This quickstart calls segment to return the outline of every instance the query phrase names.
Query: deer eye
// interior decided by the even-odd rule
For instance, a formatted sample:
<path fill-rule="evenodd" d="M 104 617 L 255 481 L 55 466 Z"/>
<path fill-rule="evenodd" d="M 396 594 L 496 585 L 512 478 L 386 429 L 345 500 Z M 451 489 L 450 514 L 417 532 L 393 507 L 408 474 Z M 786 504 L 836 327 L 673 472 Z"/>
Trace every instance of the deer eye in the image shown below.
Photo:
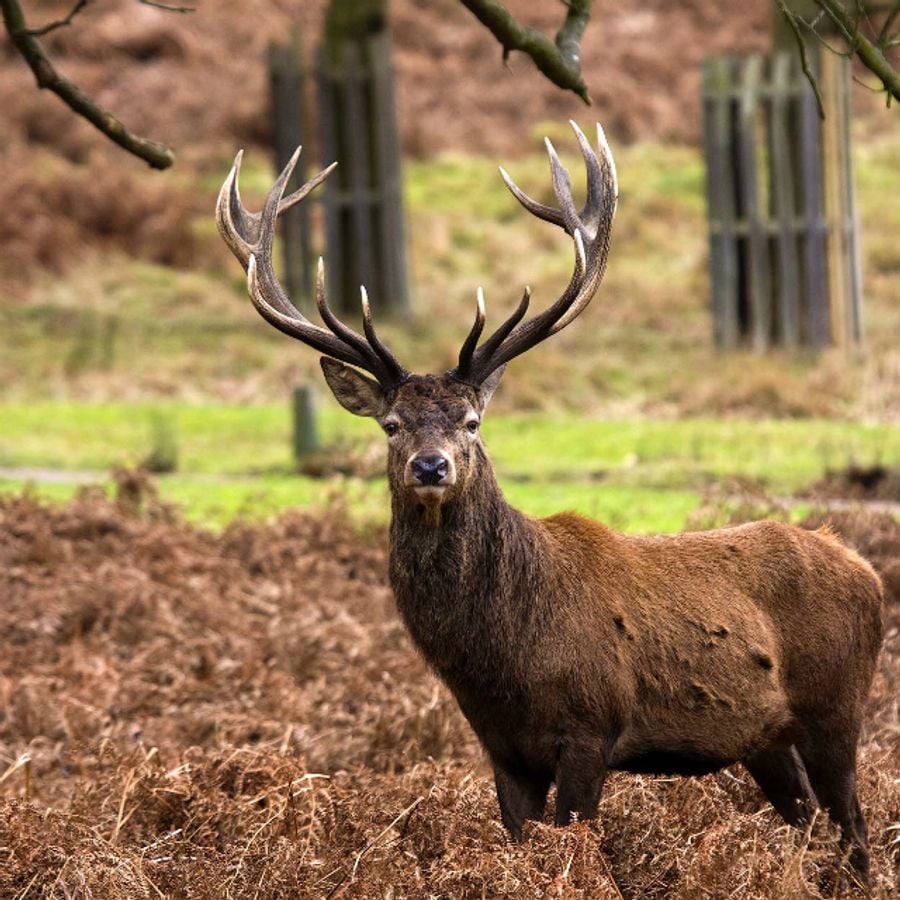
<path fill-rule="evenodd" d="M 479 425 L 479 421 L 476 419 L 472 419 L 467 422 L 465 426 L 470 433 L 474 434 L 478 431 Z"/>
<path fill-rule="evenodd" d="M 400 426 L 395 422 L 388 422 L 383 425 L 383 428 L 388 437 L 392 437 L 398 433 Z"/>

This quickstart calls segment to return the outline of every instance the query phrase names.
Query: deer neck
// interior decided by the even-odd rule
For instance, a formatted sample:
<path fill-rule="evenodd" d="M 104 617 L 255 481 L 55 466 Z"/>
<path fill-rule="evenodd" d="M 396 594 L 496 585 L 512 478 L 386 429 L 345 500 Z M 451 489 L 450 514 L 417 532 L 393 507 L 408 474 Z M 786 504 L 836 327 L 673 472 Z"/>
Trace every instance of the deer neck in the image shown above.
<path fill-rule="evenodd" d="M 541 534 L 534 522 L 510 506 L 503 497 L 487 457 L 457 497 L 443 504 L 438 524 L 429 521 L 428 513 L 403 490 L 392 489 L 391 557 L 390 574 L 398 608 L 422 653 L 452 686 L 474 679 L 506 680 L 515 665 L 514 651 L 528 641 L 509 642 L 509 634 L 523 635 L 540 590 Z"/>

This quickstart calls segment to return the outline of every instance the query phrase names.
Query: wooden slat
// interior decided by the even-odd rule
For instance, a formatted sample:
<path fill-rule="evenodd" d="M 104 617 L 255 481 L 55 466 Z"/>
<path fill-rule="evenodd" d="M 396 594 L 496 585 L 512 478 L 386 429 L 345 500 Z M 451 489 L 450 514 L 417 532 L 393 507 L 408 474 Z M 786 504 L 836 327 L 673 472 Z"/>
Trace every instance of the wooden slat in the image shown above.
<path fill-rule="evenodd" d="M 704 67 L 704 134 L 707 162 L 707 199 L 709 223 L 711 294 L 715 342 L 721 349 L 731 349 L 737 345 L 739 337 L 737 289 L 737 254 L 734 228 L 735 198 L 730 90 L 732 77 L 732 68 L 728 59 L 719 57 L 706 60 Z"/>
<path fill-rule="evenodd" d="M 807 221 L 803 252 L 804 283 L 807 343 L 814 347 L 821 347 L 827 344 L 830 336 L 830 318 L 828 306 L 828 287 L 826 263 L 826 244 L 827 224 L 824 217 L 822 178 L 821 130 L 817 104 L 811 87 L 806 83 L 800 103 L 800 159 L 799 170 L 802 174 L 801 191 L 802 203 Z"/>
<path fill-rule="evenodd" d="M 377 210 L 384 270 L 384 303 L 395 313 L 407 312 L 409 306 L 402 187 L 402 158 L 396 114 L 391 63 L 391 45 L 389 32 L 385 31 L 369 40 L 369 56 L 372 79 L 372 107 L 371 126 L 373 130 L 373 145 L 376 169 L 382 193 L 381 202 Z"/>
<path fill-rule="evenodd" d="M 825 209 L 828 226 L 827 246 L 829 302 L 832 341 L 838 346 L 846 347 L 848 343 L 848 289 L 844 225 L 846 217 L 844 206 L 840 130 L 843 124 L 840 109 L 837 57 L 830 53 L 824 53 L 821 62 L 820 83 L 825 110 L 825 119 L 823 123 L 823 150 Z"/>
<path fill-rule="evenodd" d="M 740 213 L 747 219 L 749 230 L 747 245 L 747 275 L 749 291 L 751 344 L 755 350 L 762 351 L 768 347 L 772 332 L 771 309 L 771 283 L 768 239 L 759 200 L 759 181 L 757 175 L 757 129 L 758 97 L 756 91 L 762 77 L 763 61 L 760 55 L 751 55 L 742 61 L 740 78 L 741 96 L 738 106 L 737 130 Z"/>
<path fill-rule="evenodd" d="M 781 52 L 772 58 L 771 79 L 772 88 L 769 115 L 769 157 L 772 211 L 777 223 L 777 242 L 778 314 L 777 318 L 780 340 L 787 348 L 794 348 L 799 344 L 800 332 L 799 310 L 800 282 L 797 254 L 795 195 L 793 164 L 788 127 L 788 100 L 790 95 L 792 56 Z"/>

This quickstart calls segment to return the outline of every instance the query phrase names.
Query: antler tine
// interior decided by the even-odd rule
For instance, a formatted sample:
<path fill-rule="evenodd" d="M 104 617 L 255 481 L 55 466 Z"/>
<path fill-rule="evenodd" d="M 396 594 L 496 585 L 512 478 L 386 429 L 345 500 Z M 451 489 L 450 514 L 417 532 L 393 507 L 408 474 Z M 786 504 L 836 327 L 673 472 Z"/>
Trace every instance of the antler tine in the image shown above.
<path fill-rule="evenodd" d="M 409 375 L 390 350 L 381 340 L 377 334 L 371 312 L 366 289 L 362 284 L 360 290 L 364 332 L 369 343 L 383 363 L 394 381 L 398 383 L 406 379 Z"/>
<path fill-rule="evenodd" d="M 552 207 L 547 206 L 533 199 L 523 192 L 513 181 L 504 168 L 498 167 L 501 176 L 508 189 L 523 207 L 537 217 L 541 219 L 564 228 L 566 223 L 561 213 Z"/>
<path fill-rule="evenodd" d="M 328 304 L 325 286 L 324 262 L 320 256 L 317 266 L 315 295 L 317 308 L 324 323 L 337 337 L 347 345 L 355 350 L 360 357 L 365 360 L 365 368 L 377 377 L 379 381 L 388 381 L 387 373 L 380 360 L 364 337 L 360 335 L 340 320 L 333 312 Z"/>
<path fill-rule="evenodd" d="M 556 196 L 559 202 L 566 232 L 572 236 L 581 223 L 572 197 L 571 180 L 568 172 L 559 159 L 555 149 L 549 138 L 544 138 L 545 144 L 550 164 L 552 185 Z"/>
<path fill-rule="evenodd" d="M 563 294 L 544 312 L 525 322 L 521 321 L 528 307 L 528 291 L 515 313 L 486 341 L 468 357 L 466 366 L 461 353 L 460 365 L 452 374 L 470 383 L 479 384 L 493 371 L 571 323 L 590 302 L 604 274 L 608 257 L 610 236 L 617 200 L 617 186 L 615 165 L 602 128 L 598 125 L 598 156 L 576 124 L 571 122 L 583 156 L 587 175 L 587 195 L 583 210 L 577 211 L 572 195 L 570 177 L 549 140 L 545 140 L 550 166 L 553 186 L 560 208 L 556 209 L 537 203 L 517 188 L 503 169 L 501 174 L 509 189 L 520 203 L 537 217 L 562 227 L 573 238 L 575 254 L 574 272 Z"/>
<path fill-rule="evenodd" d="M 279 216 L 304 200 L 311 192 L 328 178 L 338 165 L 336 160 L 287 197 L 280 201 L 278 213 Z"/>
<path fill-rule="evenodd" d="M 216 220 L 219 232 L 229 248 L 246 269 L 252 250 L 252 246 L 258 239 L 258 231 L 259 215 L 249 213 L 243 208 L 237 184 L 244 150 L 240 150 L 236 155 L 233 165 L 217 197 L 216 210 Z"/>
<path fill-rule="evenodd" d="M 216 220 L 223 239 L 247 270 L 249 295 L 257 311 L 276 328 L 327 355 L 369 371 L 386 389 L 394 386 L 407 374 L 379 339 L 375 346 L 340 321 L 329 308 L 325 296 L 323 264 L 320 258 L 316 286 L 316 302 L 328 329 L 313 324 L 292 304 L 274 272 L 272 261 L 275 226 L 280 215 L 300 202 L 334 170 L 335 162 L 285 198 L 284 193 L 302 151 L 298 148 L 273 184 L 260 213 L 251 213 L 242 206 L 238 185 L 242 153 L 238 153 L 233 166 L 220 191 L 216 207 Z M 370 320 L 367 331 L 374 333 Z"/>
<path fill-rule="evenodd" d="M 488 359 L 525 316 L 529 307 L 531 298 L 531 287 L 526 286 L 519 304 L 515 311 L 497 328 L 478 350 L 479 354 Z"/>
<path fill-rule="evenodd" d="M 459 353 L 457 371 L 461 373 L 468 372 L 471 367 L 473 355 L 484 328 L 486 318 L 485 313 L 485 304 L 483 288 L 479 286 L 476 292 L 476 313 L 474 321 L 469 333 L 463 344 Z"/>

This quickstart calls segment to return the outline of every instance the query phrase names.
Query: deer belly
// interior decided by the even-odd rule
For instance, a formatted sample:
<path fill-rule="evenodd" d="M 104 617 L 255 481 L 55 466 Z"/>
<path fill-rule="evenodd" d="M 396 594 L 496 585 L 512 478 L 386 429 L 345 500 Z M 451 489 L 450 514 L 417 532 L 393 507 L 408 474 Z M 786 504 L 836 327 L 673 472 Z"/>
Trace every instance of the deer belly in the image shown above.
<path fill-rule="evenodd" d="M 760 650 L 760 661 L 744 667 L 689 667 L 680 672 L 671 669 L 666 672 L 652 671 L 638 679 L 631 715 L 616 744 L 611 761 L 613 767 L 645 772 L 702 774 L 746 757 L 763 748 L 783 743 L 794 719 L 773 657 Z"/>

